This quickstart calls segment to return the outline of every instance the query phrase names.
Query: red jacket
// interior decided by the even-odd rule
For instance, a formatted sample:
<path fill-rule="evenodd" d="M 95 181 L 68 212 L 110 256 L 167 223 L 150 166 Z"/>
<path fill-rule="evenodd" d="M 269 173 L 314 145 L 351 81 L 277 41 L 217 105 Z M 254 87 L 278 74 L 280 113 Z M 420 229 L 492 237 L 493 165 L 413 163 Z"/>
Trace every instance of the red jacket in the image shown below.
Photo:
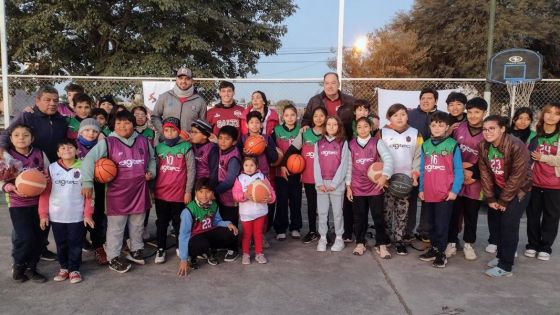
<path fill-rule="evenodd" d="M 279 125 L 279 117 L 276 111 L 267 106 L 267 110 L 263 125 L 265 127 L 262 134 L 271 135 L 273 131 L 275 126 Z M 246 118 L 249 112 L 253 111 L 253 106 L 251 105 L 243 111 L 240 124 L 241 129 L 240 130 L 242 135 L 249 134 L 248 130 Z"/>

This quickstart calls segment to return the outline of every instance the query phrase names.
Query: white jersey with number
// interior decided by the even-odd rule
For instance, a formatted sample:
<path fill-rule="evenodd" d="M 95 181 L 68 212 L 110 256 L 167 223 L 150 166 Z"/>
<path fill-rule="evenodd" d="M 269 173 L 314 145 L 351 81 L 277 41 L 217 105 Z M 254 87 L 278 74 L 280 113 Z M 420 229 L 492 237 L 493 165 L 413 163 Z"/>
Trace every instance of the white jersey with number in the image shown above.
<path fill-rule="evenodd" d="M 83 221 L 84 215 L 84 200 L 81 194 L 81 173 L 79 168 L 75 168 L 65 169 L 58 161 L 49 165 L 49 172 L 51 179 L 51 191 L 49 201 L 49 217 L 50 221 L 61 223 L 74 223 Z"/>
<path fill-rule="evenodd" d="M 402 173 L 411 176 L 413 166 L 413 162 L 417 144 L 418 144 L 418 130 L 412 127 L 411 127 L 400 133 L 390 128 L 384 127 L 381 130 L 381 138 L 392 154 L 394 169 L 393 174 Z"/>

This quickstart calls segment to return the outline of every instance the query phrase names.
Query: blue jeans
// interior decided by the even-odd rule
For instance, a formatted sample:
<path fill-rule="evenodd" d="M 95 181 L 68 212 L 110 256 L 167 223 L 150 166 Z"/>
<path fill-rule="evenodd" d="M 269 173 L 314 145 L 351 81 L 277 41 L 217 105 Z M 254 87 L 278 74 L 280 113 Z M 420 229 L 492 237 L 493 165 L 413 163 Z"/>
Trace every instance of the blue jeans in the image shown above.
<path fill-rule="evenodd" d="M 82 259 L 82 253 L 83 237 L 85 230 L 83 222 L 69 223 L 64 223 L 50 222 L 55 240 L 57 249 L 57 254 L 58 260 L 62 269 L 66 269 L 70 272 L 79 271 Z"/>
<path fill-rule="evenodd" d="M 449 226 L 453 209 L 453 205 L 452 201 L 444 201 L 440 202 L 423 202 L 423 210 L 430 219 L 429 226 L 430 224 L 430 238 L 433 247 L 438 249 L 439 252 L 444 252 L 447 246 L 449 229 Z"/>

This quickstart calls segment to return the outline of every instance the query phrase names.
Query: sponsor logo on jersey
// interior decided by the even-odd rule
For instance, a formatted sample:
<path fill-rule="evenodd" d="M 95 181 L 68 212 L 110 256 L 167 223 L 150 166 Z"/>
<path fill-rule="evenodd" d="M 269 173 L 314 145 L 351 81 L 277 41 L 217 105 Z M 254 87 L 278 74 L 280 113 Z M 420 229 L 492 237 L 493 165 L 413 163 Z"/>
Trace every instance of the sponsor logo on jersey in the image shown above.
<path fill-rule="evenodd" d="M 356 159 L 355 162 L 357 164 L 365 165 L 366 164 L 374 161 L 374 158 L 359 158 L 361 159 Z"/>
<path fill-rule="evenodd" d="M 305 157 L 312 159 L 314 159 L 314 152 L 307 152 L 305 155 Z"/>
<path fill-rule="evenodd" d="M 163 172 L 180 172 L 181 168 L 176 166 L 168 165 L 163 165 L 160 167 L 160 171 Z"/>
<path fill-rule="evenodd" d="M 460 144 L 459 147 L 462 153 L 467 152 L 472 154 L 478 156 L 478 150 L 472 148 L 464 144 Z"/>
<path fill-rule="evenodd" d="M 68 184 L 69 185 L 80 185 L 80 181 L 78 180 L 56 180 L 54 181 L 55 185 L 58 185 L 63 187 Z"/>
<path fill-rule="evenodd" d="M 218 128 L 222 128 L 224 126 L 232 126 L 238 128 L 239 128 L 239 120 L 237 119 L 230 119 L 226 120 L 221 120 L 216 123 L 216 124 Z"/>
<path fill-rule="evenodd" d="M 218 113 L 214 113 L 216 114 L 212 117 L 215 118 L 219 118 L 222 116 Z"/>
<path fill-rule="evenodd" d="M 126 167 L 126 168 L 130 168 L 134 165 L 139 165 L 144 164 L 144 160 L 140 160 L 128 159 L 127 160 L 123 160 L 119 162 L 119 166 Z"/>
<path fill-rule="evenodd" d="M 235 110 L 233 114 L 235 115 L 233 116 L 240 117 L 242 116 L 242 112 L 238 110 Z"/>
<path fill-rule="evenodd" d="M 407 144 L 403 144 L 395 143 L 388 146 L 396 150 L 400 148 L 410 149 L 411 147 L 411 145 Z"/>
<path fill-rule="evenodd" d="M 429 165 L 425 165 L 425 169 L 427 172 L 436 171 L 446 171 L 445 166 L 441 165 L 437 165 L 427 164 Z"/>
<path fill-rule="evenodd" d="M 336 155 L 339 153 L 336 151 L 328 150 L 324 150 L 320 152 L 321 155 L 327 157 L 325 156 Z"/>

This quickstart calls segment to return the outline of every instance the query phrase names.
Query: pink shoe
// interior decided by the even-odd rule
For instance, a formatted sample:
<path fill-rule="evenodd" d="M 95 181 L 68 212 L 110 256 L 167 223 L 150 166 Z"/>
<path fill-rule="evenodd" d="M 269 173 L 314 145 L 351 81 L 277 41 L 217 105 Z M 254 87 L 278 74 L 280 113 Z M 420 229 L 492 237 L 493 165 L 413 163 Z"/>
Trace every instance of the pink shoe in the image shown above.
<path fill-rule="evenodd" d="M 74 271 L 69 274 L 70 282 L 71 283 L 73 284 L 82 282 L 82 278 L 80 272 L 78 271 Z"/>
<path fill-rule="evenodd" d="M 60 269 L 56 276 L 55 276 L 53 280 L 57 282 L 61 282 L 67 280 L 69 277 L 69 273 L 67 269 Z"/>

